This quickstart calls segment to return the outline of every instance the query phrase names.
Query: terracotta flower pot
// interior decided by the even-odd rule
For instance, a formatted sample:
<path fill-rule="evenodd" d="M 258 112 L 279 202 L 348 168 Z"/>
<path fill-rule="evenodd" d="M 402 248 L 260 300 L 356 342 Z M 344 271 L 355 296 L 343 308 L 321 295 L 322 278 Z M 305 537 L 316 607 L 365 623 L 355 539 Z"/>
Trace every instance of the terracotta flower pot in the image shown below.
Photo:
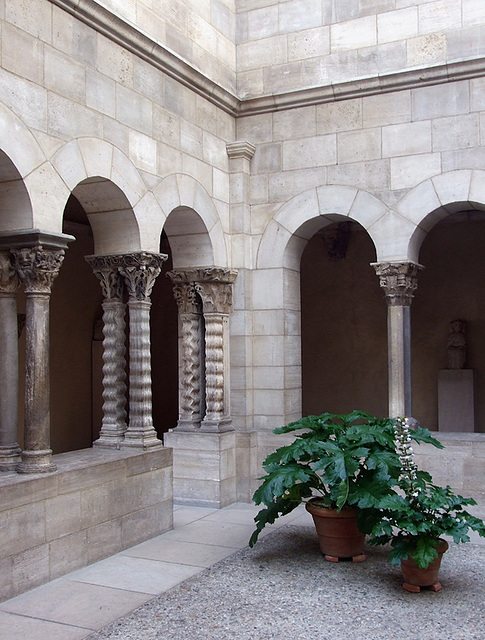
<path fill-rule="evenodd" d="M 424 569 L 418 567 L 413 559 L 409 557 L 401 562 L 401 568 L 404 581 L 402 586 L 405 590 L 413 592 L 420 592 L 422 588 L 426 588 L 432 591 L 438 591 L 442 588 L 438 578 L 438 574 L 443 553 L 445 553 L 449 546 L 445 540 L 439 539 L 440 544 L 437 548 L 438 553 L 438 557 Z"/>
<path fill-rule="evenodd" d="M 318 536 L 320 549 L 326 560 L 334 562 L 338 562 L 340 558 L 351 558 L 353 562 L 361 562 L 366 559 L 363 551 L 365 536 L 357 527 L 357 509 L 345 508 L 338 512 L 333 509 L 319 506 L 311 499 L 306 505 L 307 511 L 312 515 Z"/>

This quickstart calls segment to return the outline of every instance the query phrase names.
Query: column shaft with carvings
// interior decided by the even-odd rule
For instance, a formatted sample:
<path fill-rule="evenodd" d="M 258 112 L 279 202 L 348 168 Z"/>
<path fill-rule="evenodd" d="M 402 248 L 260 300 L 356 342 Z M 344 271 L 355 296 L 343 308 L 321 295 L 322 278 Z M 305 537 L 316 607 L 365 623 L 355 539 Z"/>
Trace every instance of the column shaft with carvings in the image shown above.
<path fill-rule="evenodd" d="M 163 261 L 167 259 L 167 255 L 146 253 L 123 255 L 119 268 L 119 272 L 124 278 L 129 298 L 128 302 L 130 327 L 129 350 L 130 373 L 129 378 L 129 399 L 130 411 L 129 424 L 125 433 L 124 446 L 147 448 L 159 447 L 163 444 L 157 437 L 156 431 L 153 425 L 152 410 L 152 389 L 151 366 L 150 333 L 150 310 L 151 306 L 150 295 L 156 279 L 160 273 Z"/>
<path fill-rule="evenodd" d="M 412 416 L 411 352 L 411 326 L 410 307 L 417 284 L 417 276 L 422 267 L 416 263 L 408 262 L 373 263 L 373 265 L 379 278 L 380 286 L 384 289 L 388 310 L 388 368 L 389 390 L 389 413 L 390 417 L 405 416 Z"/>
<path fill-rule="evenodd" d="M 232 309 L 232 286 L 237 274 L 235 270 L 216 268 L 207 268 L 200 271 L 195 288 L 202 300 L 205 325 L 205 384 L 206 412 L 200 428 L 205 431 L 224 431 L 231 428 L 229 388 L 229 315 Z"/>
<path fill-rule="evenodd" d="M 28 248 L 16 249 L 12 251 L 12 259 L 15 270 L 24 286 L 26 302 L 26 359 L 24 449 L 21 454 L 21 461 L 17 467 L 18 473 L 41 473 L 54 471 L 56 467 L 52 462 L 52 451 L 50 447 L 50 386 L 49 363 L 49 304 L 52 285 L 59 272 L 64 256 L 64 249 L 48 249 L 39 244 Z"/>
<path fill-rule="evenodd" d="M 11 263 L 9 252 L 0 252 L 0 393 L 0 471 L 6 471 L 15 470 L 17 464 L 20 460 L 20 448 L 17 441 L 18 419 L 18 338 L 17 309 L 17 291 L 19 282 Z"/>
<path fill-rule="evenodd" d="M 174 295 L 179 310 L 181 338 L 181 363 L 179 389 L 179 417 L 177 425 L 177 430 L 192 431 L 199 429 L 204 409 L 202 365 L 203 355 L 202 342 L 202 311 L 192 278 L 194 273 L 190 271 L 173 271 L 168 274 L 174 284 Z"/>
<path fill-rule="evenodd" d="M 125 345 L 126 333 L 126 327 L 125 318 L 126 306 L 123 300 L 124 286 L 122 277 L 118 272 L 121 256 L 90 256 L 85 258 L 92 268 L 94 273 L 99 280 L 103 291 L 103 394 L 103 411 L 102 424 L 99 436 L 93 445 L 107 447 L 118 447 L 123 440 L 127 427 L 126 396 L 127 389 L 126 382 L 126 349 Z"/>

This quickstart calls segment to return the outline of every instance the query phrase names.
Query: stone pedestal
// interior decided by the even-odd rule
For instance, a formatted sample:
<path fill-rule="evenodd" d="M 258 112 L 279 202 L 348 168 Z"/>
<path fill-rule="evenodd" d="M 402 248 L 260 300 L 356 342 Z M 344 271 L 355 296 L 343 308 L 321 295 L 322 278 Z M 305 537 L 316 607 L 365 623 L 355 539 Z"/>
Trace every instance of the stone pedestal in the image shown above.
<path fill-rule="evenodd" d="M 474 376 L 473 375 L 473 370 L 461 370 L 445 369 L 438 372 L 438 409 L 439 431 L 452 432 L 475 432 L 475 427 Z"/>
<path fill-rule="evenodd" d="M 174 501 L 181 504 L 222 508 L 236 501 L 236 432 L 195 432 L 181 431 L 178 427 L 164 435 L 164 445 L 173 448 L 173 481 Z"/>

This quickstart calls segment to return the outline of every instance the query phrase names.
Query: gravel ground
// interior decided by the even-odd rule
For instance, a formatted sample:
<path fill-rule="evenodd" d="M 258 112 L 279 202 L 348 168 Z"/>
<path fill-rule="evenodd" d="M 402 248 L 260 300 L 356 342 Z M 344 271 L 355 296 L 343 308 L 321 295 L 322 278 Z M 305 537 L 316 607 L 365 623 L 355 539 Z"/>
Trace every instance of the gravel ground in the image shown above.
<path fill-rule="evenodd" d="M 103 630 L 90 636 L 90 640 L 289 640 L 485 640 L 485 545 L 452 545 L 443 558 L 440 577 L 444 589 L 437 593 L 426 591 L 415 594 L 402 590 L 400 570 L 389 565 L 385 549 L 367 548 L 367 561 L 361 564 L 326 562 L 320 553 L 314 529 L 289 526 L 260 540 L 254 549 L 244 549 L 195 577 L 151 601 Z"/>

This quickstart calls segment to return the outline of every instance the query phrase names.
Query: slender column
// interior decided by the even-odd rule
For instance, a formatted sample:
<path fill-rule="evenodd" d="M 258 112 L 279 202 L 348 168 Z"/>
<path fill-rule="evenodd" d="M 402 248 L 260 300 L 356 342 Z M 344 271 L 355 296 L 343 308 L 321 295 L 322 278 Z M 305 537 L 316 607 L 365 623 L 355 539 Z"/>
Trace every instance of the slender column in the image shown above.
<path fill-rule="evenodd" d="M 126 331 L 125 315 L 126 306 L 123 300 L 124 286 L 122 277 L 118 271 L 120 256 L 89 256 L 85 258 L 100 282 L 103 293 L 103 377 L 103 414 L 100 435 L 93 445 L 107 447 L 118 447 L 123 440 L 127 427 L 126 396 L 127 389 L 126 382 L 126 349 L 125 345 Z"/>
<path fill-rule="evenodd" d="M 390 417 L 407 416 L 412 416 L 411 352 L 411 324 L 410 307 L 417 284 L 417 275 L 423 266 L 410 262 L 374 263 L 373 265 L 379 278 L 380 286 L 384 289 L 388 310 L 388 367 L 389 389 L 389 413 Z"/>
<path fill-rule="evenodd" d="M 231 429 L 229 388 L 229 337 L 228 324 L 229 314 L 232 309 L 232 286 L 238 271 L 218 268 L 209 268 L 200 271 L 199 280 L 194 287 L 202 299 L 205 325 L 205 381 L 206 413 L 201 425 L 202 431 L 225 431 Z"/>
<path fill-rule="evenodd" d="M 9 252 L 0 252 L 0 393 L 0 471 L 6 471 L 15 470 L 16 466 L 20 460 L 20 448 L 17 442 L 18 416 L 18 333 L 17 310 L 17 291 L 19 282 L 11 263 Z"/>
<path fill-rule="evenodd" d="M 154 283 L 160 272 L 163 261 L 168 257 L 162 254 L 139 253 L 122 256 L 119 272 L 123 277 L 127 287 L 129 298 L 128 302 L 130 327 L 129 352 L 130 369 L 129 392 L 130 418 L 123 445 L 132 447 L 149 448 L 162 446 L 153 425 L 152 410 L 152 394 L 150 338 L 150 311 L 151 305 L 150 296 Z"/>
<path fill-rule="evenodd" d="M 181 340 L 181 363 L 179 387 L 180 391 L 179 404 L 179 417 L 177 425 L 177 430 L 192 431 L 199 429 L 204 409 L 202 365 L 203 352 L 202 347 L 202 312 L 200 299 L 196 293 L 194 283 L 189 280 L 193 277 L 193 272 L 181 271 L 173 271 L 168 274 L 174 284 L 174 296 L 177 302 L 180 320 Z"/>
<path fill-rule="evenodd" d="M 50 387 L 49 364 L 49 303 L 52 284 L 58 273 L 64 258 L 64 249 L 48 249 L 39 244 L 31 247 L 12 250 L 13 265 L 21 281 L 24 285 L 26 301 L 26 370 L 24 448 L 21 454 L 21 461 L 16 469 L 20 473 L 41 473 L 55 471 L 56 467 L 52 462 L 52 451 L 50 447 Z"/>

